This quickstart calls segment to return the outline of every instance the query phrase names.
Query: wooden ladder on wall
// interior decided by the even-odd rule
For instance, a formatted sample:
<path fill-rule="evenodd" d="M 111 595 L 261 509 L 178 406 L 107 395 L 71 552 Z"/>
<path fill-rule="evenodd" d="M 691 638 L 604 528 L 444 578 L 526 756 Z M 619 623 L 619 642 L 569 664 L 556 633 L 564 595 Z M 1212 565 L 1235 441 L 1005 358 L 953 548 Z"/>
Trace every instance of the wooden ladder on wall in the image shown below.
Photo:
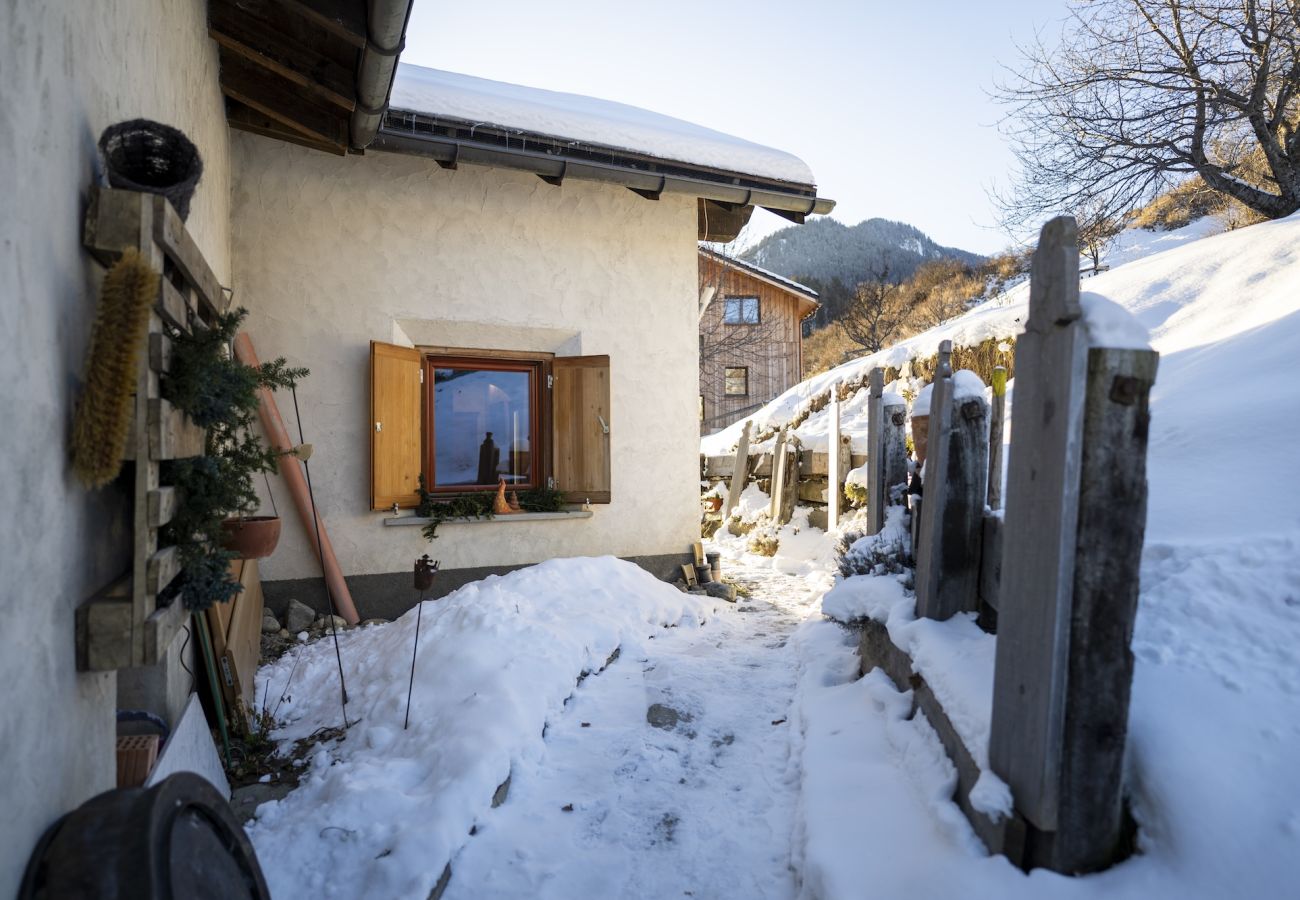
<path fill-rule="evenodd" d="M 140 354 L 132 425 L 125 458 L 135 464 L 125 477 L 132 479 L 132 565 L 129 573 L 76 610 L 76 638 L 78 669 L 85 671 L 102 671 L 150 665 L 159 661 L 189 614 L 179 595 L 161 607 L 157 600 L 181 572 L 177 546 L 160 546 L 159 529 L 170 521 L 177 503 L 174 489 L 160 484 L 160 463 L 204 454 L 206 434 L 160 396 L 160 376 L 168 370 L 171 348 L 167 326 L 184 332 L 211 326 L 229 304 L 219 282 L 174 208 L 160 195 L 98 187 L 91 195 L 84 228 L 84 245 L 99 262 L 109 267 L 128 247 L 138 249 L 142 259 L 161 274 L 159 292 L 150 315 L 146 351 Z"/>

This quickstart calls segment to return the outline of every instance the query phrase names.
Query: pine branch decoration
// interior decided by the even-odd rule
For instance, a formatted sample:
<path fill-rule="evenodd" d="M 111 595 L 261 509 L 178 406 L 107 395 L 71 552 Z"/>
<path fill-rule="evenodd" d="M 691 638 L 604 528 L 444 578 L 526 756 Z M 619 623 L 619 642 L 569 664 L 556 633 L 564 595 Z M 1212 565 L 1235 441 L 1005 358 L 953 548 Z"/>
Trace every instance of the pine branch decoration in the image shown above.
<path fill-rule="evenodd" d="M 88 488 L 99 488 L 113 481 L 120 470 L 130 431 L 138 362 L 148 325 L 150 308 L 159 288 L 159 276 L 139 255 L 135 249 L 128 249 L 105 276 L 86 361 L 84 392 L 75 413 L 72 437 L 73 471 Z"/>

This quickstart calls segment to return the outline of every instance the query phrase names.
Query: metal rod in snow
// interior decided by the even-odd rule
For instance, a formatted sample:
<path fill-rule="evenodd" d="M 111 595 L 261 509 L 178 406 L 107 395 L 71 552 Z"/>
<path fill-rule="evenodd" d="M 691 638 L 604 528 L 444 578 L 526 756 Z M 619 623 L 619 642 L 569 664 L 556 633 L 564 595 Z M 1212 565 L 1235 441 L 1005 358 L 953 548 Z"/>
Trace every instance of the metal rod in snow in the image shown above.
<path fill-rule="evenodd" d="M 335 652 L 341 692 L 341 705 L 345 730 L 350 728 L 346 707 L 348 699 L 337 633 L 337 612 L 327 574 L 324 570 L 324 558 L 321 539 L 320 520 L 311 480 L 309 459 L 303 458 L 303 463 L 315 530 L 318 557 L 322 562 L 322 571 L 330 613 L 330 626 Z M 290 386 L 299 433 L 299 445 L 306 444 L 305 440 L 298 400 L 296 394 L 296 386 Z"/>
<path fill-rule="evenodd" d="M 440 562 L 430 560 L 429 556 L 425 554 L 415 562 L 414 575 L 414 585 L 419 597 L 417 605 L 417 620 L 408 685 L 408 694 L 403 729 L 407 730 L 409 726 L 409 717 L 418 647 L 423 604 L 427 591 L 432 585 L 434 576 L 438 570 Z"/>

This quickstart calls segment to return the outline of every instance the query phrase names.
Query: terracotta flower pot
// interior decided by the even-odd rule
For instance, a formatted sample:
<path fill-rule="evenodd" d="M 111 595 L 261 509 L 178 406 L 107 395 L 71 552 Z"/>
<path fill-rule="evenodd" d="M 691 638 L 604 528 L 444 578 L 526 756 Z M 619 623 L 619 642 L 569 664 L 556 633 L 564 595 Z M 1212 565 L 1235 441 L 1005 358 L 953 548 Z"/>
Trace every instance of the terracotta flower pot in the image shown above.
<path fill-rule="evenodd" d="M 260 559 L 270 556 L 277 546 L 281 528 L 281 519 L 275 516 L 254 516 L 228 519 L 222 523 L 223 535 L 222 547 L 233 552 L 241 559 Z"/>

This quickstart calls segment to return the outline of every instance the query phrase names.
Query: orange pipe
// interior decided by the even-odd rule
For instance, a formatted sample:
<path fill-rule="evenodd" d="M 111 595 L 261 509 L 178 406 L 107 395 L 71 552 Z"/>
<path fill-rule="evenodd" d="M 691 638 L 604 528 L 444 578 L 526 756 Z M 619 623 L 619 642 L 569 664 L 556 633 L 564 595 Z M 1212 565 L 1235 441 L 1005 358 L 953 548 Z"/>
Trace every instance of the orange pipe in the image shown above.
<path fill-rule="evenodd" d="M 338 563 L 325 524 L 317 512 L 315 523 L 319 531 L 319 558 L 327 586 L 332 597 L 336 613 L 353 626 L 361 621 Z M 291 494 L 313 551 L 318 547 L 317 534 L 312 530 L 313 509 L 302 461 L 286 456 L 280 459 L 279 471 Z M 261 424 L 271 444 L 284 454 L 294 448 L 271 390 L 259 387 L 259 412 Z M 249 336 L 241 332 L 234 340 L 234 351 L 236 359 L 245 365 L 256 367 L 260 365 Z"/>

